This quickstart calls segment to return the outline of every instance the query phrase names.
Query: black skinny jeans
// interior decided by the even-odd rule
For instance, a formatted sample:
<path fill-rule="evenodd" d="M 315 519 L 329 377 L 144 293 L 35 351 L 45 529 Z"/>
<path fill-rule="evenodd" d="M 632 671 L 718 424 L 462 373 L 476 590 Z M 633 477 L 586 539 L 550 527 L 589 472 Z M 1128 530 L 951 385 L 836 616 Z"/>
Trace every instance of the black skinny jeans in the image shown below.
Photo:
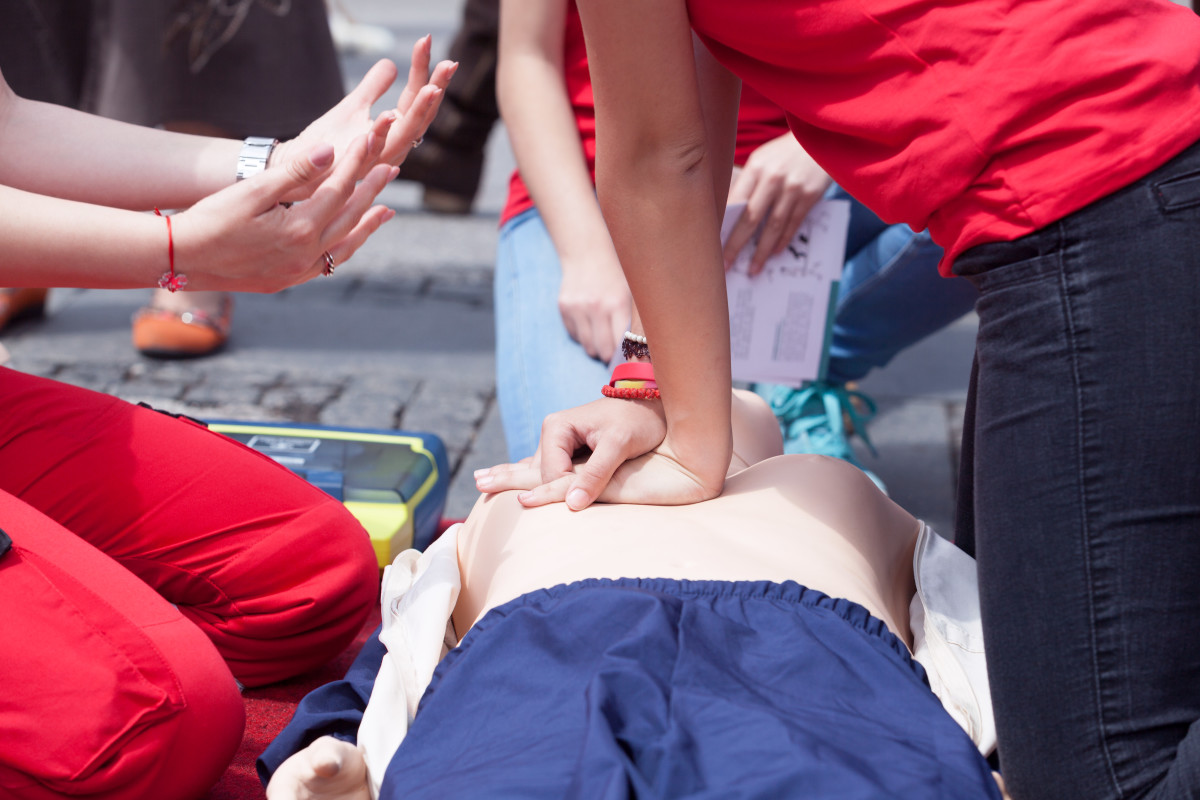
<path fill-rule="evenodd" d="M 957 538 L 978 560 L 983 616 L 1002 770 L 1015 799 L 1200 798 L 1200 440 L 1200 145 L 1195 145 L 1147 177 L 1019 241 L 974 247 L 958 259 L 954 270 L 978 286 L 980 327 L 965 424 Z"/>

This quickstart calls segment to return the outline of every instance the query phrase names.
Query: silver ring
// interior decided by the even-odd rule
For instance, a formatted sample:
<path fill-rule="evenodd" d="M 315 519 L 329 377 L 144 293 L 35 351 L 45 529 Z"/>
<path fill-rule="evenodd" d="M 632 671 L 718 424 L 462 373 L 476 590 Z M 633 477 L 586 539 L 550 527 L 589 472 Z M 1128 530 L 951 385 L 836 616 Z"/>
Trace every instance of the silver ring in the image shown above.
<path fill-rule="evenodd" d="M 420 137 L 412 141 L 412 145 L 411 146 L 413 150 L 420 146 L 423 142 L 423 137 Z"/>
<path fill-rule="evenodd" d="M 332 276 L 336 267 L 336 263 L 331 254 L 327 250 L 323 254 L 325 265 L 321 273 L 326 276 Z"/>

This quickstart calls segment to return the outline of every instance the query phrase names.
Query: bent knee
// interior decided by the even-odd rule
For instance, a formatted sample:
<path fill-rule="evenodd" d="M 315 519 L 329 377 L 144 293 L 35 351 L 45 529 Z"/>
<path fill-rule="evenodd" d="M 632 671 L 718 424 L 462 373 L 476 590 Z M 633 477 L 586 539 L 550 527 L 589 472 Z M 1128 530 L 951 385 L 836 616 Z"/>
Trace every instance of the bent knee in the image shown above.
<path fill-rule="evenodd" d="M 343 651 L 360 632 L 379 595 L 379 570 L 374 550 L 366 531 L 341 503 L 331 499 L 312 506 L 239 557 L 241 574 L 237 594 L 230 597 L 235 614 L 217 618 L 207 615 L 202 622 L 228 662 L 235 676 L 247 686 L 259 685 L 290 677 L 320 666 Z"/>
<path fill-rule="evenodd" d="M 74 670 L 92 679 L 93 692 L 71 692 L 70 709 L 55 703 L 53 697 L 29 698 L 30 706 L 17 715 L 4 714 L 4 753 L 0 755 L 0 796 L 29 800 L 79 795 L 99 800 L 122 800 L 138 798 L 193 798 L 203 795 L 223 774 L 241 741 L 244 729 L 244 705 L 235 681 L 217 653 L 190 623 L 183 620 L 163 627 L 189 628 L 155 638 L 157 652 L 145 654 L 148 660 L 166 659 L 170 666 L 165 671 L 138 669 L 139 659 L 134 653 L 126 669 L 112 669 L 103 692 L 96 670 Z M 66 669 L 59 679 L 70 683 L 73 659 L 61 653 Z"/>

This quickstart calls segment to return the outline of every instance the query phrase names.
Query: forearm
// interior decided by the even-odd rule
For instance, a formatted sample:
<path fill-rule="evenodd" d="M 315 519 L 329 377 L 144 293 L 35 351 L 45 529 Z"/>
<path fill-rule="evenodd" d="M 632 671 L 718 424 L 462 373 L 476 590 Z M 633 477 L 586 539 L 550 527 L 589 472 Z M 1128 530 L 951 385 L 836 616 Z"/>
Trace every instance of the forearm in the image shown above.
<path fill-rule="evenodd" d="M 566 264 L 592 257 L 600 250 L 612 251 L 612 244 L 596 199 L 592 178 L 585 159 L 575 116 L 567 95 L 562 58 L 566 4 L 560 0 L 533 0 L 501 7 L 500 62 L 497 79 L 498 100 L 522 178 L 548 230 L 561 260 Z"/>
<path fill-rule="evenodd" d="M 153 286 L 168 267 L 168 236 L 165 220 L 152 215 L 57 199 L 21 191 L 0 185 L 0 238 L 5 244 L 0 256 L 0 287 L 55 286 L 97 288 L 132 288 Z"/>
<path fill-rule="evenodd" d="M 238 141 L 172 133 L 101 118 L 64 107 L 18 98 L 0 81 L 0 183 L 39 194 L 130 209 L 187 207 L 234 181 L 240 145 Z"/>
<path fill-rule="evenodd" d="M 721 475 L 728 460 L 731 376 L 730 371 L 728 311 L 719 243 L 712 230 L 716 213 L 708 170 L 667 164 L 654 168 L 631 161 L 597 173 L 601 196 L 614 184 L 624 189 L 619 202 L 601 201 L 639 313 L 639 319 L 650 345 L 673 446 L 684 449 L 680 456 L 695 455 L 720 467 Z"/>
<path fill-rule="evenodd" d="M 681 461 L 705 471 L 702 481 L 720 486 L 731 454 L 730 414 L 731 382 L 728 312 L 718 226 L 720 207 L 715 196 L 714 166 L 696 75 L 690 28 L 682 1 L 660 0 L 647 5 L 621 0 L 590 0 L 579 3 L 591 54 L 598 120 L 597 189 L 604 214 L 649 341 L 672 447 Z"/>

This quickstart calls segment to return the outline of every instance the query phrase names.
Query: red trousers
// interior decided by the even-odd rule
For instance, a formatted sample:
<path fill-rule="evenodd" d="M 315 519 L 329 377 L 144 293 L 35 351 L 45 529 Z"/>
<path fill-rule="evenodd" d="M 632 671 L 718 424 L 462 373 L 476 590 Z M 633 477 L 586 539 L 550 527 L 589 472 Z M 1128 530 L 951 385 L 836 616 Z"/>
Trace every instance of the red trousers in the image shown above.
<path fill-rule="evenodd" d="M 377 597 L 378 575 L 374 554 L 364 530 L 342 505 L 266 457 L 197 425 L 97 393 L 0 368 L 0 527 L 14 543 L 0 558 L 0 797 L 185 798 L 201 795 L 220 777 L 241 739 L 245 717 L 235 678 L 248 686 L 273 682 L 318 666 L 349 645 Z"/>

